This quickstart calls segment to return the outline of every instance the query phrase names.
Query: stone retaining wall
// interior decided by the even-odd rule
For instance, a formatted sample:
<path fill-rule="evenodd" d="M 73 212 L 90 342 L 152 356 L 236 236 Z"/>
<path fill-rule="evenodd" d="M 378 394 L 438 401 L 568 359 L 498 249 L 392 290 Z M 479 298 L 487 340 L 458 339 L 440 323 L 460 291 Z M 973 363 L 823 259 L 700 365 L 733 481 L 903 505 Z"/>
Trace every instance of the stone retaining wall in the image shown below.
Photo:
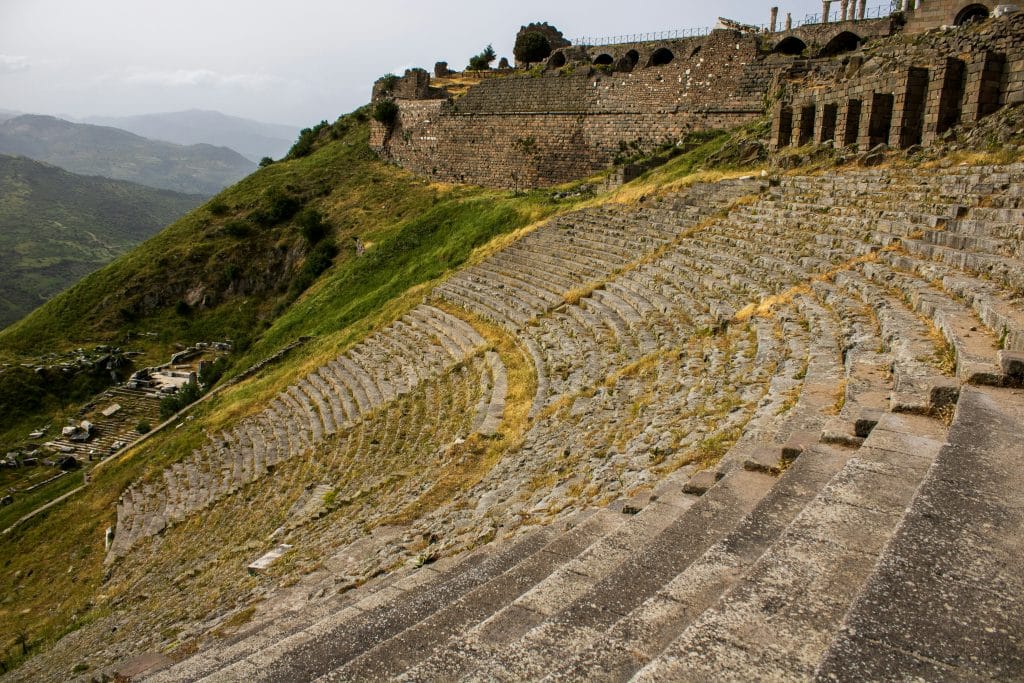
<path fill-rule="evenodd" d="M 789 65 L 789 60 L 764 59 L 757 36 L 722 29 L 705 38 L 658 42 L 630 73 L 578 63 L 562 69 L 484 80 L 456 102 L 397 99 L 401 115 L 391 128 L 376 123 L 370 143 L 380 154 L 412 170 L 438 180 L 504 187 L 546 186 L 577 178 L 609 166 L 619 153 L 654 150 L 658 145 L 675 142 L 688 131 L 734 127 L 763 116 L 765 98 L 778 74 Z M 646 66 L 657 49 L 670 50 L 673 59 L 667 64 Z"/>
<path fill-rule="evenodd" d="M 836 70 L 834 60 L 813 61 L 809 66 L 808 73 L 801 81 L 788 84 L 789 96 L 774 106 L 772 144 L 775 149 L 834 140 L 837 145 L 856 145 L 863 151 L 882 143 L 900 148 L 929 143 L 956 124 L 975 122 L 1006 105 L 1024 102 L 1024 14 L 934 33 L 870 50 L 848 61 L 844 69 Z"/>

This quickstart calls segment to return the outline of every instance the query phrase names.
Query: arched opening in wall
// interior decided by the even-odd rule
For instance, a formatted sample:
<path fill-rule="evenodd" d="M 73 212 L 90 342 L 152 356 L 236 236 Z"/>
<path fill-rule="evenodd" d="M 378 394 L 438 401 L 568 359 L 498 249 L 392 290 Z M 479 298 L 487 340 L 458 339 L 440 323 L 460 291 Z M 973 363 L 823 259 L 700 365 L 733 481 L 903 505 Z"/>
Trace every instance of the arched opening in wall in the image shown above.
<path fill-rule="evenodd" d="M 674 55 L 671 50 L 662 47 L 653 52 L 648 62 L 647 67 L 654 67 L 668 64 L 673 61 Z"/>
<path fill-rule="evenodd" d="M 602 53 L 593 60 L 593 64 L 600 66 L 609 66 L 614 63 L 614 59 L 611 55 L 606 53 Z"/>
<path fill-rule="evenodd" d="M 631 72 L 636 66 L 639 60 L 640 56 L 637 50 L 632 49 L 627 51 L 624 56 L 620 58 L 616 66 L 616 70 L 623 72 Z"/>
<path fill-rule="evenodd" d="M 548 59 L 547 66 L 550 68 L 560 68 L 566 65 L 566 58 L 564 52 L 556 52 Z"/>
<path fill-rule="evenodd" d="M 989 10 L 985 5 L 979 4 L 971 4 L 961 10 L 957 15 L 954 21 L 955 26 L 962 26 L 966 24 L 987 19 L 989 16 Z"/>
<path fill-rule="evenodd" d="M 806 44 L 798 38 L 791 36 L 784 39 L 777 44 L 773 51 L 778 54 L 794 56 L 801 55 L 806 49 Z"/>
<path fill-rule="evenodd" d="M 831 39 L 819 52 L 817 57 L 830 57 L 858 49 L 862 41 L 860 37 L 853 33 L 848 31 L 843 31 Z"/>

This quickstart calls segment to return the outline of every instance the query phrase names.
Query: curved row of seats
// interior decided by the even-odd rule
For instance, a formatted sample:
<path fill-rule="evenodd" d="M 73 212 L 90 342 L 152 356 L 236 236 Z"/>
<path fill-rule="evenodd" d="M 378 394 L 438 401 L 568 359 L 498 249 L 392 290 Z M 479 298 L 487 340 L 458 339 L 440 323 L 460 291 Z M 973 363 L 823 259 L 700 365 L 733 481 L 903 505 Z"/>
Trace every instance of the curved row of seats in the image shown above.
<path fill-rule="evenodd" d="M 107 559 L 123 556 L 137 541 L 152 536 L 275 470 L 284 462 L 307 452 L 325 438 L 352 427 L 376 410 L 468 358 L 484 346 L 484 339 L 465 322 L 432 306 L 422 305 L 281 392 L 262 412 L 235 425 L 186 458 L 163 471 L 161 480 L 155 483 L 141 482 L 126 489 L 119 502 L 116 534 Z M 485 406 L 479 426 L 493 433 L 501 419 L 506 386 L 497 387 L 500 394 Z M 504 371 L 499 357 L 487 355 L 486 376 Z"/>
<path fill-rule="evenodd" d="M 868 171 L 754 183 L 759 196 L 722 212 L 690 210 L 690 194 L 628 209 L 563 217 L 444 284 L 437 294 L 495 320 L 517 335 L 538 369 L 538 394 L 525 440 L 458 500 L 416 524 L 445 534 L 496 522 L 510 534 L 432 567 L 406 568 L 353 591 L 325 595 L 280 621 L 268 614 L 230 644 L 213 644 L 153 680 L 579 680 L 860 677 L 926 671 L 937 677 L 1009 677 L 1023 669 L 1024 594 L 1007 569 L 1024 534 L 1023 501 L 1010 446 L 1024 437 L 1024 374 L 1016 360 L 1023 339 L 1018 221 L 1024 167 L 997 167 L 928 173 Z M 721 457 L 672 469 L 718 437 L 731 445 Z M 948 591 L 978 598 L 957 600 L 957 619 L 946 622 L 932 597 Z M 589 250 L 602 229 L 611 247 L 599 258 Z M 904 586 L 908 576 L 933 592 L 920 596 Z M 298 530 L 310 541 L 324 528 L 307 525 Z M 642 244 L 628 258 L 620 244 Z M 473 516 L 476 501 L 488 502 L 484 514 Z M 958 627 L 971 639 L 955 647 Z M 951 427 L 937 416 L 953 408 Z"/>

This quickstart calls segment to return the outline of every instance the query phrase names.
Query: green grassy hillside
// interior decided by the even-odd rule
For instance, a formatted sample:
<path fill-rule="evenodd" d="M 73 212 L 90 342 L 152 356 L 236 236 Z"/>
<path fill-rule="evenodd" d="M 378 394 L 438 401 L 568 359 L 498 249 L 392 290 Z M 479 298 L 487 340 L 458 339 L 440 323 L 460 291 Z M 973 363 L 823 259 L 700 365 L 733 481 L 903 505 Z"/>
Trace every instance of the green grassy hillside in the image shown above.
<path fill-rule="evenodd" d="M 63 634 L 105 617 L 130 597 L 130 582 L 105 583 L 101 540 L 104 529 L 113 522 L 115 503 L 126 485 L 188 455 L 212 433 L 259 409 L 284 386 L 400 315 L 419 300 L 424 290 L 467 261 L 501 247 L 522 227 L 589 203 L 633 200 L 631 186 L 614 195 L 596 196 L 586 180 L 569 187 L 520 193 L 432 184 L 376 158 L 368 146 L 368 124 L 363 110 L 305 133 L 290 157 L 254 173 L 105 268 L 93 274 L 0 335 L 0 359 L 17 364 L 44 349 L 64 349 L 126 338 L 126 332 L 153 332 L 130 342 L 145 353 L 143 361 L 163 359 L 174 344 L 229 336 L 238 342 L 228 377 L 306 334 L 314 338 L 276 365 L 190 409 L 192 419 L 162 433 L 101 470 L 84 491 L 0 538 L 4 576 L 15 577 L 17 595 L 0 592 L 0 642 L 11 665 L 21 659 L 17 641 L 24 634 L 33 653 Z M 723 155 L 730 136 L 712 136 L 697 148 L 653 172 L 641 184 L 645 193 L 674 187 L 711 158 Z M 11 367 L 0 379 L 0 411 L 28 390 L 5 380 L 16 375 Z M 34 492 L 36 504 L 51 499 L 77 482 L 66 480 L 58 490 Z M 0 529 L 25 511 L 17 503 L 0 512 Z M 51 408 L 61 397 L 45 394 L 39 404 Z M 8 422 L 28 426 L 39 418 L 25 418 Z M 367 248 L 359 257 L 354 246 L 357 237 Z M 47 557 L 30 551 L 45 543 Z M 229 591 L 210 598 L 216 601 L 230 600 Z M 17 375 L 22 382 L 32 382 L 30 372 Z"/>
<path fill-rule="evenodd" d="M 85 275 L 124 253 L 200 203 L 201 197 L 154 189 L 132 183 L 91 176 L 81 176 L 25 158 L 0 155 L 0 314 L 0 327 L 10 324 Z"/>
<path fill-rule="evenodd" d="M 184 146 L 144 138 L 116 128 L 73 123 L 49 116 L 22 115 L 0 123 L 0 153 L 24 156 L 55 165 L 73 172 L 136 182 L 153 187 L 192 194 L 211 195 L 255 170 L 256 164 L 231 149 L 205 144 Z"/>
<path fill-rule="evenodd" d="M 20 364 L 37 363 L 42 355 L 105 343 L 142 351 L 138 366 L 163 362 L 176 346 L 207 340 L 232 339 L 237 347 L 229 377 L 302 335 L 333 335 L 379 312 L 385 302 L 463 262 L 473 250 L 493 237 L 572 206 L 574 201 L 552 199 L 550 191 L 521 195 L 487 190 L 434 185 L 378 160 L 369 148 L 367 118 L 361 112 L 317 129 L 312 152 L 259 170 L 102 269 L 94 272 L 0 334 L 0 390 L 0 411 L 8 417 L 0 427 L 0 444 L 12 448 L 32 429 L 72 410 L 96 388 L 95 377 L 55 383 Z M 355 238 L 368 245 L 364 256 L 356 258 Z M 302 225 L 319 224 L 318 231 Z"/>

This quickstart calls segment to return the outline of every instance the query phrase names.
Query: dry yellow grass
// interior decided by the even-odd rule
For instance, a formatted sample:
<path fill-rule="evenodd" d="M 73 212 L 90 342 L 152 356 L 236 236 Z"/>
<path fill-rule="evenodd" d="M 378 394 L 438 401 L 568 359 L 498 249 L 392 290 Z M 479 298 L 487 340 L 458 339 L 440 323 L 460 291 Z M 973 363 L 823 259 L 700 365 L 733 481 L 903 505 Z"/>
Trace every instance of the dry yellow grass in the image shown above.
<path fill-rule="evenodd" d="M 515 339 L 499 326 L 462 308 L 446 302 L 435 302 L 438 307 L 470 324 L 484 337 L 490 347 L 500 355 L 506 369 L 508 387 L 503 418 L 498 433 L 490 437 L 474 434 L 455 447 L 463 457 L 452 459 L 460 465 L 445 470 L 430 488 L 385 523 L 389 524 L 408 524 L 443 505 L 460 492 L 469 489 L 484 477 L 506 452 L 519 446 L 529 425 L 529 413 L 537 388 L 536 372 L 529 354 L 522 349 Z"/>
<path fill-rule="evenodd" d="M 841 412 L 845 405 L 846 397 L 847 380 L 844 378 L 838 383 L 834 393 L 835 393 L 835 403 L 828 409 L 828 414 L 837 415 Z"/>

